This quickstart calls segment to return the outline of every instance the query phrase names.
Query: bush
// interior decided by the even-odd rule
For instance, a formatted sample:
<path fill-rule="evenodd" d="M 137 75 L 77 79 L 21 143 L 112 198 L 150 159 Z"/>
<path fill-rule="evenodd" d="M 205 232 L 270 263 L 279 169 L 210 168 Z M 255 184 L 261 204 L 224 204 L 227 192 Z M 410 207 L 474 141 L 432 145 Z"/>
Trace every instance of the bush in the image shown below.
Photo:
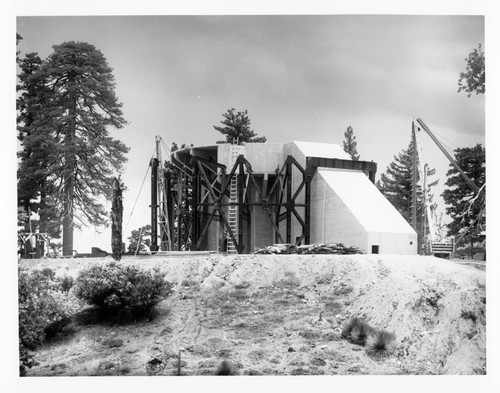
<path fill-rule="evenodd" d="M 89 304 L 97 307 L 110 314 L 116 314 L 123 310 L 131 312 L 137 315 L 144 315 L 150 312 L 155 305 L 171 293 L 171 284 L 164 280 L 165 275 L 157 267 L 152 271 L 146 271 L 134 266 L 113 261 L 103 265 L 97 265 L 79 273 L 74 286 L 76 296 Z"/>
<path fill-rule="evenodd" d="M 25 375 L 27 369 L 37 364 L 30 352 L 43 343 L 45 339 L 58 333 L 66 325 L 70 322 L 72 316 L 82 308 L 82 304 L 75 297 L 72 293 L 63 292 L 58 282 L 52 279 L 56 276 L 50 273 L 48 268 L 41 271 L 35 270 L 30 273 L 26 270 L 18 269 L 19 325 L 20 367 L 20 375 Z"/>
<path fill-rule="evenodd" d="M 59 285 L 61 290 L 64 292 L 69 292 L 69 290 L 73 287 L 74 283 L 74 280 L 72 276 L 64 275 L 66 276 L 60 277 L 59 276 L 56 280 Z"/>
<path fill-rule="evenodd" d="M 53 281 L 55 278 L 55 271 L 50 268 L 45 268 L 40 271 L 40 272 L 44 277 L 48 278 L 48 279 Z"/>

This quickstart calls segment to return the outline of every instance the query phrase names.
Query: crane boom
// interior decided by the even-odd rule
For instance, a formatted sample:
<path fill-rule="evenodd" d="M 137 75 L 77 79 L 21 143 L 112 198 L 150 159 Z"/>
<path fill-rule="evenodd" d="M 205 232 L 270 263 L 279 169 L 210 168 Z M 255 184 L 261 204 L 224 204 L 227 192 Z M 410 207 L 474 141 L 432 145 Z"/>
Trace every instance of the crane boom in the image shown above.
<path fill-rule="evenodd" d="M 427 133 L 436 144 L 449 160 L 452 164 L 459 172 L 464 178 L 472 189 L 473 189 L 476 194 L 479 192 L 479 188 L 467 175 L 460 167 L 454 159 L 444 148 L 438 139 L 434 135 L 431 131 L 420 118 L 417 118 L 416 121 Z"/>

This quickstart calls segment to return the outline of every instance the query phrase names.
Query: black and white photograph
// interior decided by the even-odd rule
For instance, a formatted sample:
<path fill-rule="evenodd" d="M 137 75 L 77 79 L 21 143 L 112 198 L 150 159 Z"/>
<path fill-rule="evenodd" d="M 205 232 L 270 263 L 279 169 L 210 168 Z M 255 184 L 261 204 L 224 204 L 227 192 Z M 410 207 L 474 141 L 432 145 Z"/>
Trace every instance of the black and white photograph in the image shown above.
<path fill-rule="evenodd" d="M 493 182 L 487 192 L 486 179 L 496 179 L 494 130 L 488 119 L 497 116 L 489 80 L 496 80 L 489 56 L 497 42 L 491 35 L 487 1 L 475 7 L 429 7 L 403 12 L 398 8 L 306 9 L 296 6 L 258 9 L 158 7 L 142 11 L 94 10 L 21 6 L 8 16 L 6 70 L 8 119 L 2 151 L 9 221 L 2 230 L 8 274 L 9 345 L 7 391 L 134 390 L 153 384 L 157 390 L 202 391 L 257 388 L 269 391 L 320 389 L 401 391 L 419 386 L 429 391 L 470 391 L 496 391 L 500 386 L 490 366 L 497 358 L 491 343 L 498 342 L 490 293 L 498 277 Z"/>

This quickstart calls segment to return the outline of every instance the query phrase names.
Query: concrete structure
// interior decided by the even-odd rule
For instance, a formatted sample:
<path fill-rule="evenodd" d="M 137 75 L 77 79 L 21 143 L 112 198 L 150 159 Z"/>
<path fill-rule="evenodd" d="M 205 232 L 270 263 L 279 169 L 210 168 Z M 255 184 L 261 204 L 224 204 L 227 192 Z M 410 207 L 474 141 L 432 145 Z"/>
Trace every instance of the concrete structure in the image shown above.
<path fill-rule="evenodd" d="M 339 145 L 295 141 L 283 144 L 248 144 L 241 146 L 226 144 L 186 148 L 172 154 L 172 172 L 180 182 L 170 184 L 168 201 L 171 214 L 172 249 L 181 249 L 183 244 L 194 250 L 209 250 L 247 253 L 259 248 L 277 243 L 311 244 L 316 243 L 342 243 L 347 246 L 355 246 L 367 253 L 417 254 L 417 235 L 406 221 L 374 186 L 376 163 L 363 161 L 352 161 Z M 181 220 L 183 212 L 190 215 L 191 221 L 189 226 Z"/>
<path fill-rule="evenodd" d="M 312 184 L 312 196 L 311 237 L 316 242 L 328 243 L 333 241 L 356 246 L 364 250 L 368 253 L 384 253 L 417 254 L 417 237 L 415 232 L 407 222 L 368 179 L 362 172 L 348 170 L 319 168 Z"/>

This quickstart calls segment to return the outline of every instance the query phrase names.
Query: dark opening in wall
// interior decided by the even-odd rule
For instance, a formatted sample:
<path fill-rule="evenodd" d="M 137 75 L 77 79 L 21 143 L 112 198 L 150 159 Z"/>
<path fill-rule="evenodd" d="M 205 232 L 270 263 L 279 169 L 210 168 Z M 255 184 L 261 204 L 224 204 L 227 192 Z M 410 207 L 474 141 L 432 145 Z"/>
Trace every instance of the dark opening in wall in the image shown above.
<path fill-rule="evenodd" d="M 372 245 L 372 254 L 379 254 L 379 245 Z"/>

